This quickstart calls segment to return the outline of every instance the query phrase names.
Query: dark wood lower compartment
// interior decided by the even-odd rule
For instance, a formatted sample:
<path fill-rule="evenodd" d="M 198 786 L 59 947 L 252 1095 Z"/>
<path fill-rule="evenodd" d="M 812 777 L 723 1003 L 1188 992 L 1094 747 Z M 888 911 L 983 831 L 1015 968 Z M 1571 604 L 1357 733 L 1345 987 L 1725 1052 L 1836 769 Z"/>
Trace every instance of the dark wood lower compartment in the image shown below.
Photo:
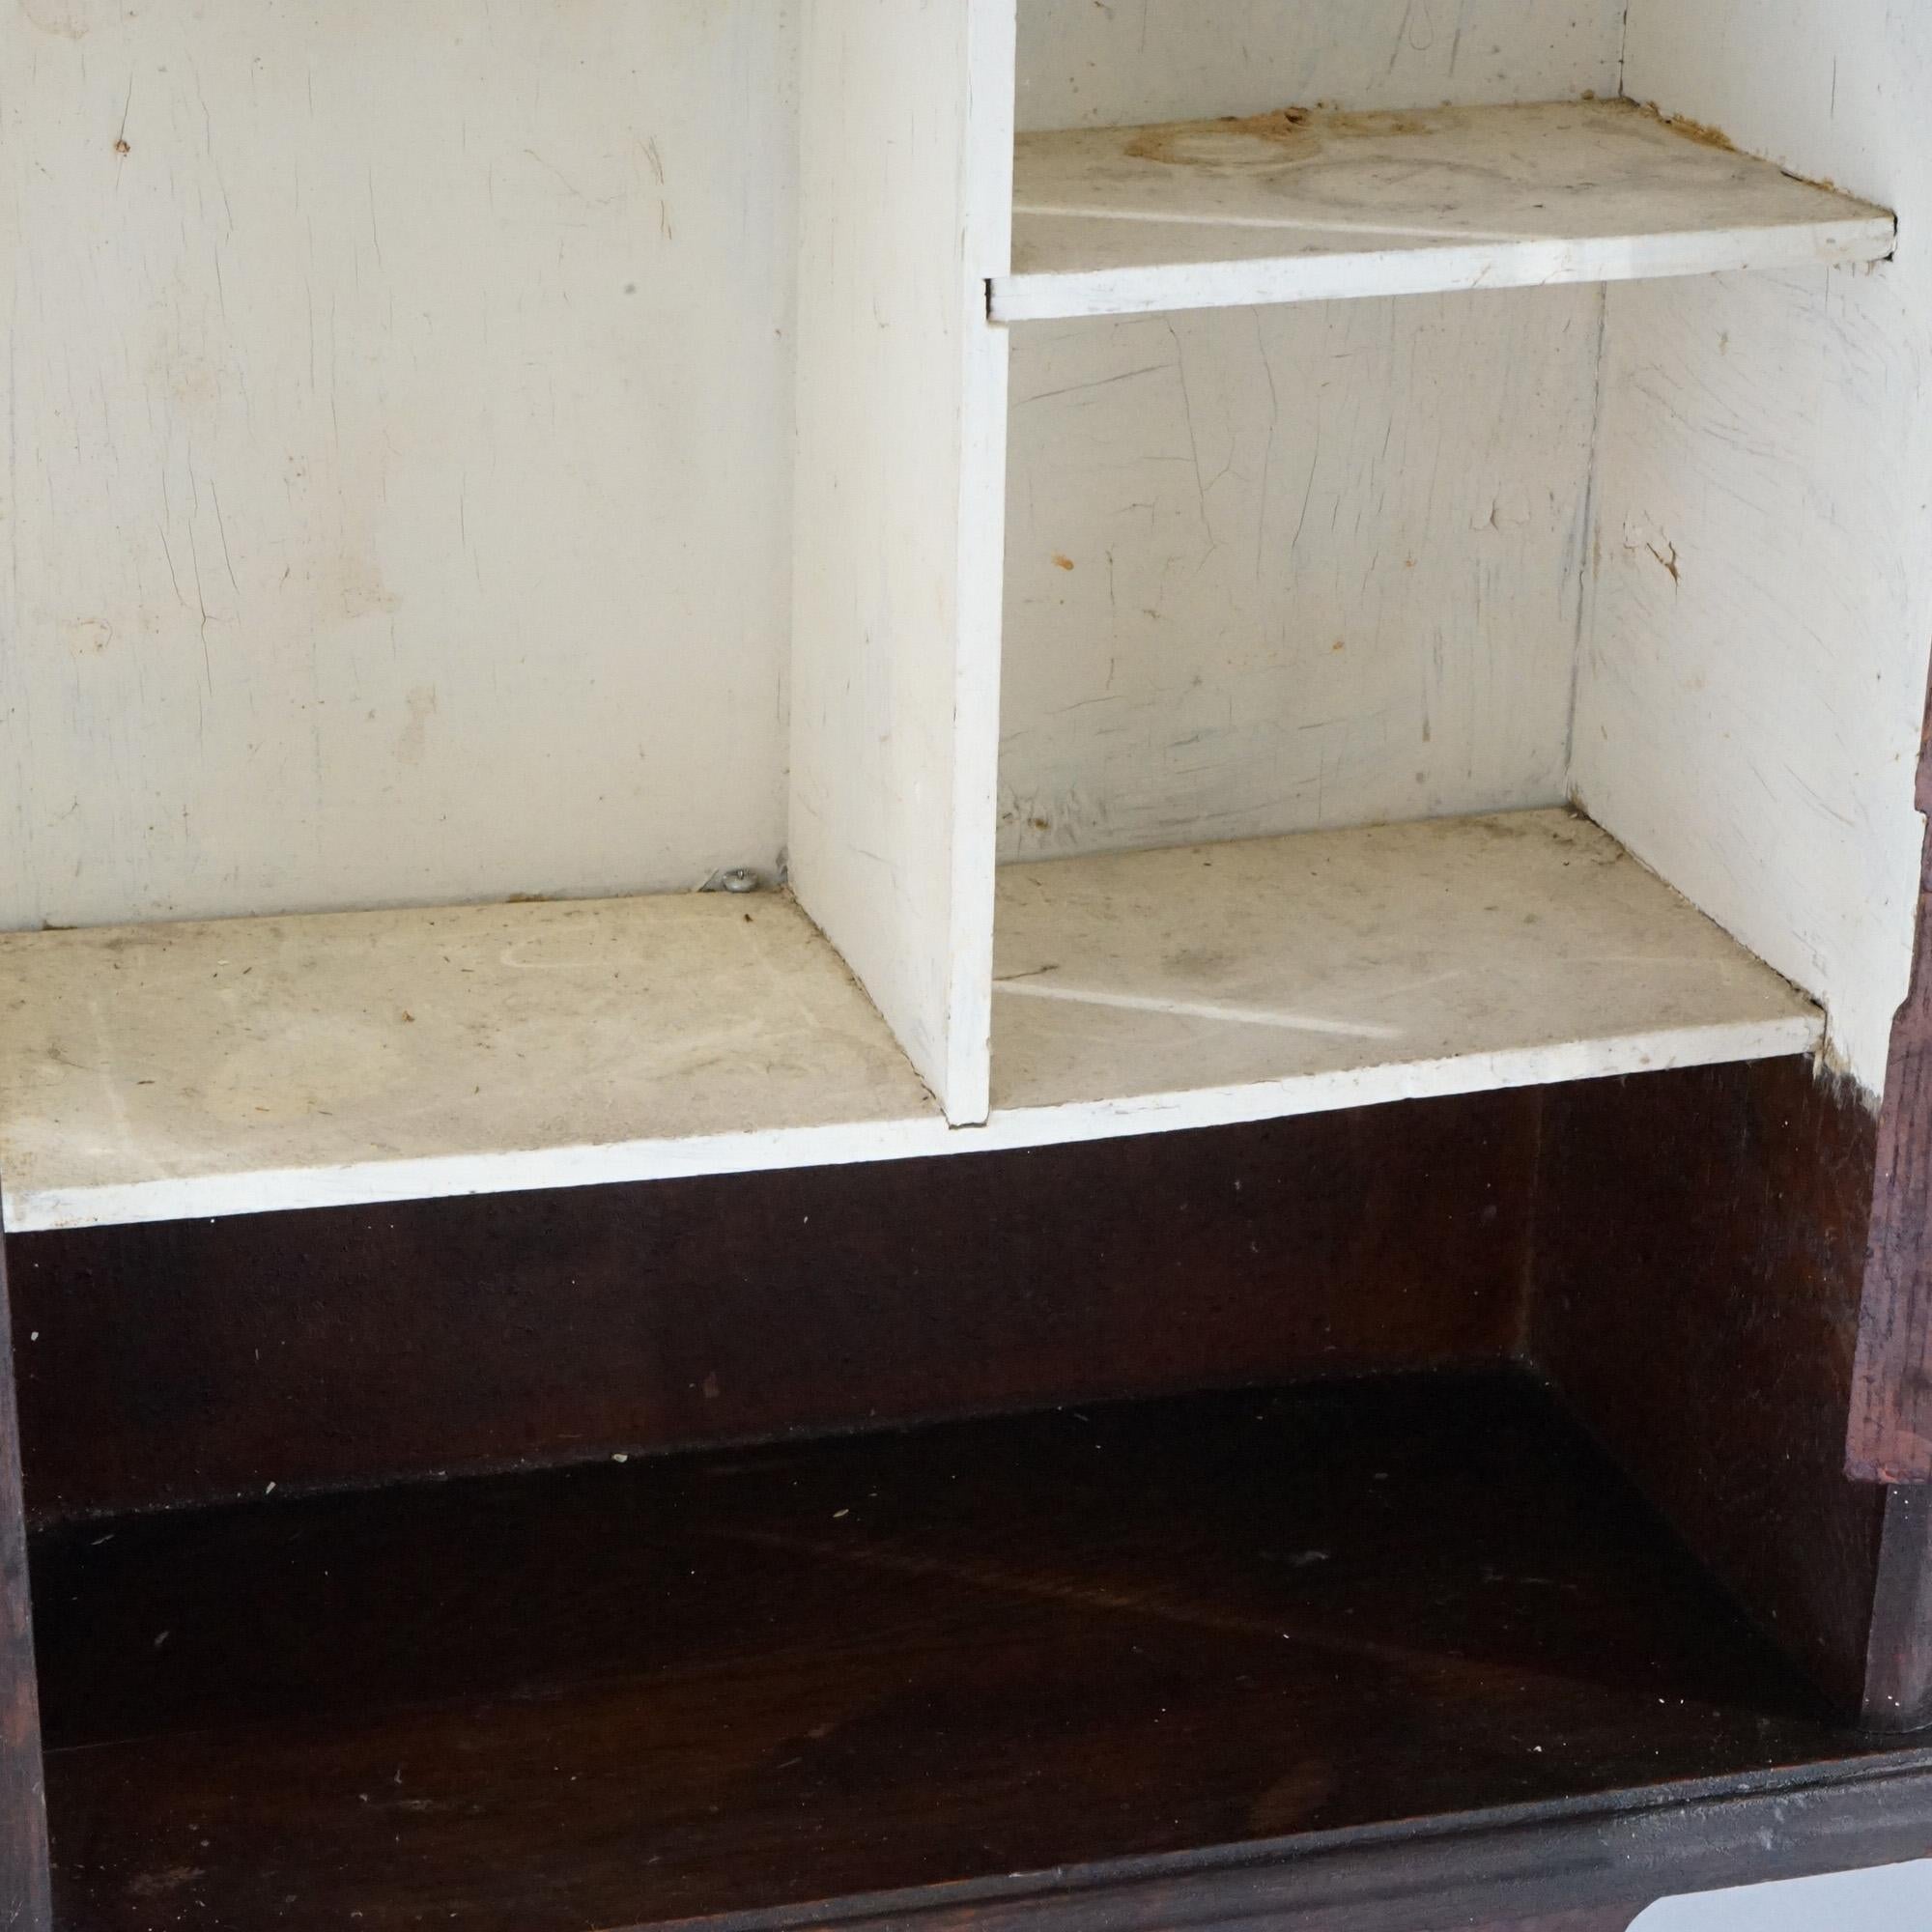
<path fill-rule="evenodd" d="M 59 1926 L 66 1932 L 143 1932 L 164 1925 L 579 1932 L 727 1915 L 730 1923 L 1015 1924 L 1236 1924 L 1235 1898 L 1279 1891 L 1283 1923 L 1326 1924 L 1295 1888 L 1368 1885 L 1394 1853 L 1526 1832 L 1613 1834 L 1664 1785 L 1705 1804 L 1922 1765 L 1835 1726 L 1537 1383 L 1503 1371 L 1179 1398 L 873 1435 L 59 1526 L 33 1546 Z M 1464 1869 L 1460 1887 L 1354 1903 L 1349 1926 L 1424 1932 L 1440 1897 L 1458 1899 L 1456 1925 L 1629 1898 L 1500 1889 Z M 1932 1840 L 1932 1792 L 1913 1784 L 1901 1831 Z"/>
<path fill-rule="evenodd" d="M 1521 1328 L 1538 1094 L 1488 1094 L 1223 1129 L 1022 1151 L 19 1236 L 9 1240 L 30 1519 L 164 1507 L 436 1474 L 1049 1406 L 1058 1402 L 1508 1359 Z"/>

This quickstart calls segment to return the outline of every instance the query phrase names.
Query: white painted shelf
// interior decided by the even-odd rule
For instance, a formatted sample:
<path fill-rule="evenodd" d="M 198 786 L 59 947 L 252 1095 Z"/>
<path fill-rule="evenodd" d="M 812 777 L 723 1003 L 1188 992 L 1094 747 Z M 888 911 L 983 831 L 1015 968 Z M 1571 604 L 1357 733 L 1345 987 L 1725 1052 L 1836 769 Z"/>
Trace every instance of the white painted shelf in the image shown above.
<path fill-rule="evenodd" d="M 787 897 L 704 895 L 268 919 L 8 936 L 0 941 L 0 1171 L 7 1227 L 14 1232 L 841 1161 L 939 1148 L 947 1131 L 931 1098 L 836 953 Z"/>
<path fill-rule="evenodd" d="M 1819 1011 L 1590 824 L 1551 810 L 1018 866 L 1000 876 L 992 1117 L 982 1128 L 950 1128 L 874 1009 L 828 945 L 787 897 L 713 895 L 249 920 L 0 937 L 0 1172 L 8 1229 L 17 1232 L 966 1151 L 1300 1113 L 1392 1099 L 1810 1050 L 1822 1034 Z"/>
<path fill-rule="evenodd" d="M 1620 100 L 1371 114 L 1291 110 L 1255 119 L 1025 135 L 1017 143 L 1013 272 L 993 281 L 992 316 L 1006 322 L 1695 274 L 1883 259 L 1894 248 L 1894 217 Z"/>
<path fill-rule="evenodd" d="M 1322 1111 L 1375 1102 L 1807 1052 L 1822 1038 L 1821 1012 L 1596 827 L 1563 810 L 1544 810 L 1018 865 L 1000 874 L 991 1132 L 1013 1144 L 1083 1139 Z"/>

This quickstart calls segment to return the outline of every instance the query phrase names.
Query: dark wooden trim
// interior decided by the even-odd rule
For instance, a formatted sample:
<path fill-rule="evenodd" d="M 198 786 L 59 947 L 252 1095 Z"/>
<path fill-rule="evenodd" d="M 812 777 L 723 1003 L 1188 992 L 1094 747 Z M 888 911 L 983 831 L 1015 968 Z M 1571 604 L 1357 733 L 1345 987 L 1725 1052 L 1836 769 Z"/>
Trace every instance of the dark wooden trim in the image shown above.
<path fill-rule="evenodd" d="M 1862 1767 L 1737 1782 L 1653 1787 L 1630 1798 L 1356 1833 L 1224 1854 L 1095 1867 L 1052 1882 L 1025 1879 L 892 1894 L 769 1914 L 735 1915 L 687 1922 L 687 1932 L 1460 1932 L 1494 1920 L 1565 1925 L 1564 1915 L 1636 1913 L 1659 1898 L 1917 1860 L 1932 1854 L 1932 1753 L 1911 1752 Z"/>
<path fill-rule="evenodd" d="M 1882 1554 L 1875 1591 L 1864 1702 L 1867 1719 L 1874 1727 L 1911 1732 L 1932 1726 L 1932 1491 L 1922 1486 L 1894 1486 L 1887 1492 Z"/>
<path fill-rule="evenodd" d="M 50 1886 L 41 1739 L 19 1453 L 4 1253 L 0 1251 L 0 1924 L 13 1932 L 48 1932 L 51 1924 Z"/>
<path fill-rule="evenodd" d="M 1912 1484 L 1932 1479 L 1932 829 L 1930 825 L 1922 847 L 1917 927 L 1909 989 L 1894 1020 L 1878 1137 L 1876 1183 L 1867 1251 L 1847 1448 L 1847 1468 L 1860 1479 Z M 1932 815 L 1932 705 L 1929 700 L 1917 783 L 1917 810 Z"/>
<path fill-rule="evenodd" d="M 1540 1916 L 1535 1918 L 1493 1921 L 1487 1927 L 1477 1928 L 1477 1932 L 1629 1932 L 1629 1928 L 1648 1906 L 1618 1905 L 1605 1908 Z"/>

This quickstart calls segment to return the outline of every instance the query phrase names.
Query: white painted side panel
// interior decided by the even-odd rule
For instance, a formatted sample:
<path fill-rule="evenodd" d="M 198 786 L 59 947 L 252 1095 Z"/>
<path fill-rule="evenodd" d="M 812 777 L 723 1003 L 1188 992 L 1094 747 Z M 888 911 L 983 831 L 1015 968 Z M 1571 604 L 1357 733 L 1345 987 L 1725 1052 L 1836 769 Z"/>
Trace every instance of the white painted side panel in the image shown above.
<path fill-rule="evenodd" d="M 983 1120 L 986 1108 L 1008 339 L 985 316 L 985 280 L 1009 265 L 1013 0 L 807 0 L 804 36 L 791 820 L 792 880 L 800 901 L 840 949 L 954 1122 Z"/>
<path fill-rule="evenodd" d="M 1932 10 L 1873 0 L 1719 0 L 1691 10 L 1669 0 L 1637 0 L 1632 11 L 1630 92 L 1722 128 L 1742 146 L 1899 210 L 1899 253 L 1891 266 L 1610 291 L 1600 498 L 1600 572 L 1579 688 L 1574 781 L 1584 807 L 1755 951 L 1826 1002 L 1835 1052 L 1869 1090 L 1882 1086 L 1890 1018 L 1906 988 L 1921 832 L 1912 793 L 1932 630 Z"/>
<path fill-rule="evenodd" d="M 1168 319 L 1039 326 L 1015 332 L 1001 815 L 1003 858 L 1159 844 L 1552 804 L 1564 796 L 1602 301 L 1600 290 L 1563 291 L 1185 315 Z"/>
<path fill-rule="evenodd" d="M 1023 0 L 1020 24 L 1021 121 L 1028 130 L 1257 113 L 1293 103 L 1376 108 L 1548 100 L 1617 93 L 1625 0 Z"/>
<path fill-rule="evenodd" d="M 28 0 L 0 14 L 0 320 L 8 329 L 0 549 L 0 925 L 683 887 L 723 864 L 773 865 L 782 842 L 794 136 L 792 8 L 766 0 L 226 0 L 133 7 L 119 0 Z"/>
<path fill-rule="evenodd" d="M 1624 280 L 1882 259 L 1893 248 L 1893 223 L 1884 212 L 1791 177 L 1767 161 L 1724 150 L 1624 102 L 1577 102 L 1378 114 L 1307 111 L 1248 119 L 1031 135 L 1018 143 L 1013 275 L 994 285 L 994 317 L 1009 321 L 1600 280 Z"/>

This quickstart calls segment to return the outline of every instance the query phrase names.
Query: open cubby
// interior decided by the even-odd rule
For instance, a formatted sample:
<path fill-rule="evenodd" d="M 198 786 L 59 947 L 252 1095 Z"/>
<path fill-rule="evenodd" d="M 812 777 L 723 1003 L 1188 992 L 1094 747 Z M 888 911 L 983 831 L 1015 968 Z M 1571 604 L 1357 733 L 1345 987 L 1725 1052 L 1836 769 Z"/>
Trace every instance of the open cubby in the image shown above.
<path fill-rule="evenodd" d="M 1931 1845 L 1932 1281 L 1932 979 L 1922 970 L 1932 483 L 1927 22 L 1877 0 L 1833 4 L 1361 0 L 546 1 L 500 19 L 446 4 L 298 17 L 30 0 L 0 25 L 0 293 L 11 317 L 0 670 L 0 1922 L 29 1932 L 457 1923 L 538 1932 L 859 1926 L 1610 1932 L 1664 1892 L 1908 1855 Z"/>
<path fill-rule="evenodd" d="M 37 1545 L 48 1790 L 69 1923 L 129 1932 L 160 1922 L 402 1927 L 436 1917 L 526 1932 L 710 1920 L 779 1925 L 802 1903 L 865 1898 L 874 1918 L 1009 1905 L 1058 1866 L 1136 1867 L 1139 1885 L 1208 1847 L 1224 1869 L 1281 1838 L 1384 1830 L 1423 1810 L 1621 1807 L 1633 1787 L 1743 1776 L 1797 1789 L 1879 1748 L 1837 1726 L 1532 1385 L 1491 1375 L 1181 1398 L 744 1452 L 188 1512 L 50 1531 Z"/>

